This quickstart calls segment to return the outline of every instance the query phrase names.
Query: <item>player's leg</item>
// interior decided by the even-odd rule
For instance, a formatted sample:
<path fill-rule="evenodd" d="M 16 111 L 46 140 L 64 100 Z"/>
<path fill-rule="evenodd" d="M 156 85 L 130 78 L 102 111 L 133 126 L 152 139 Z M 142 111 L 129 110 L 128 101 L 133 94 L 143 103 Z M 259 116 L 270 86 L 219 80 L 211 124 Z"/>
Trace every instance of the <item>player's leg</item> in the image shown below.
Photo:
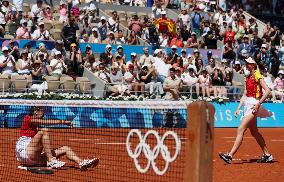
<path fill-rule="evenodd" d="M 266 155 L 270 155 L 270 154 L 266 145 L 265 141 L 263 137 L 260 133 L 257 127 L 257 120 L 255 117 L 251 123 L 250 123 L 249 127 L 251 134 L 255 139 L 261 148 L 264 154 Z"/>
<path fill-rule="evenodd" d="M 233 156 L 235 154 L 242 143 L 243 137 L 244 134 L 249 125 L 250 121 L 251 123 L 252 121 L 255 117 L 252 113 L 250 113 L 243 117 L 243 118 L 240 125 L 237 130 L 237 136 L 235 140 L 234 144 L 230 152 L 229 153 L 230 156 Z"/>
<path fill-rule="evenodd" d="M 40 153 L 44 150 L 46 157 L 47 155 L 47 160 L 51 160 L 53 157 L 51 150 L 50 142 L 48 134 L 48 129 L 44 128 L 42 128 L 32 139 L 28 146 L 27 147 L 27 153 L 31 160 L 37 160 Z"/>

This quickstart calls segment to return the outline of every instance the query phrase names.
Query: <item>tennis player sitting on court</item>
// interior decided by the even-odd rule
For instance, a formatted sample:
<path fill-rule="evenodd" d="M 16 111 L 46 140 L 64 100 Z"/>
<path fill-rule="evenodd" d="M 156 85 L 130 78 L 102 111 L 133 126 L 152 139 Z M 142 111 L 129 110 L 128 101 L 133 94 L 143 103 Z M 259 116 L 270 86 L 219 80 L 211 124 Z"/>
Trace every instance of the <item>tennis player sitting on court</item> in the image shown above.
<path fill-rule="evenodd" d="M 42 107 L 32 107 L 31 113 L 24 117 L 20 132 L 20 137 L 16 144 L 16 156 L 18 161 L 22 164 L 28 166 L 46 166 L 52 168 L 59 168 L 64 166 L 65 162 L 56 159 L 61 156 L 66 155 L 69 160 L 76 162 L 79 166 L 81 170 L 85 170 L 98 164 L 99 160 L 96 158 L 88 160 L 88 159 L 84 160 L 80 159 L 68 146 L 64 146 L 52 151 L 51 147 L 50 140 L 47 128 L 39 128 L 40 125 L 45 126 L 63 124 L 72 127 L 73 123 L 70 121 L 56 120 L 46 119 L 48 120 L 43 119 L 44 115 L 44 111 Z"/>
<path fill-rule="evenodd" d="M 246 81 L 246 87 L 243 95 L 240 101 L 240 103 L 235 113 L 236 118 L 239 114 L 241 106 L 244 105 L 244 112 L 243 117 L 237 131 L 237 136 L 235 140 L 234 144 L 230 152 L 226 154 L 224 153 L 219 153 L 220 158 L 224 160 L 226 163 L 231 164 L 233 155 L 237 152 L 242 142 L 245 131 L 249 128 L 252 135 L 256 140 L 263 152 L 262 157 L 257 161 L 263 163 L 272 162 L 273 158 L 269 152 L 265 143 L 264 139 L 258 130 L 257 125 L 257 117 L 265 118 L 270 116 L 273 114 L 268 111 L 261 105 L 266 99 L 270 94 L 270 90 L 265 83 L 261 74 L 256 70 L 257 66 L 255 61 L 251 57 L 246 60 L 246 67 L 245 71 Z M 266 92 L 262 94 L 262 88 Z"/>

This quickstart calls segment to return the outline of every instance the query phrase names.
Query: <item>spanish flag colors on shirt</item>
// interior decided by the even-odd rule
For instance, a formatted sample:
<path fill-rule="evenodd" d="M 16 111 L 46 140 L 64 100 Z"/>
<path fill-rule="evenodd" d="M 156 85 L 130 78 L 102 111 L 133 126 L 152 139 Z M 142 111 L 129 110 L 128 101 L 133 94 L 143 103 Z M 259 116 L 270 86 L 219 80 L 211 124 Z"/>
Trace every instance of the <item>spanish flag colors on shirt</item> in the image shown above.
<path fill-rule="evenodd" d="M 261 98 L 263 94 L 262 92 L 262 88 L 260 84 L 260 80 L 264 78 L 263 77 L 260 73 L 260 72 L 256 70 L 252 75 L 246 78 L 246 92 L 247 90 L 246 96 L 248 97 L 252 97 L 258 99 L 260 99 Z"/>

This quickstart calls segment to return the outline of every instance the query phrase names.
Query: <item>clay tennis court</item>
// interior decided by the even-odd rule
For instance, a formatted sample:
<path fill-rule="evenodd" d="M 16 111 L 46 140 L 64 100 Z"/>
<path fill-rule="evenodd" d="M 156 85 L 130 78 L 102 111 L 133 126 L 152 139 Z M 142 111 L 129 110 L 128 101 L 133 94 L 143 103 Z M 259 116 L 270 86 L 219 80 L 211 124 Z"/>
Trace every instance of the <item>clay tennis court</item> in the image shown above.
<path fill-rule="evenodd" d="M 54 174 L 50 175 L 35 174 L 25 171 L 17 169 L 18 164 L 15 157 L 15 143 L 18 137 L 18 129 L 0 129 L 1 157 L 1 169 L 0 173 L 1 181 L 111 181 L 142 181 L 181 181 L 183 174 L 185 151 L 183 147 L 186 141 L 184 137 L 184 129 L 172 129 L 179 135 L 182 145 L 178 159 L 171 163 L 165 175 L 161 176 L 157 176 L 150 165 L 150 171 L 144 174 L 139 173 L 135 167 L 133 160 L 127 155 L 125 140 L 130 129 L 51 129 L 50 134 L 52 144 L 55 148 L 63 145 L 69 145 L 81 158 L 96 157 L 100 157 L 100 162 L 98 166 L 87 171 L 80 171 L 74 163 L 67 161 L 65 157 L 61 160 L 68 162 L 64 168 L 56 170 Z M 218 151 L 228 151 L 233 143 L 236 131 L 236 129 L 215 129 L 214 158 L 214 173 L 213 178 L 215 182 L 230 181 L 230 182 L 249 181 L 283 181 L 284 175 L 283 154 L 284 156 L 284 129 L 279 129 L 260 129 L 264 136 L 271 152 L 278 162 L 267 164 L 259 164 L 255 162 L 261 152 L 253 138 L 247 132 L 240 150 L 235 157 L 238 160 L 234 160 L 232 165 L 227 165 L 218 158 Z M 171 153 L 174 153 L 175 149 L 174 140 L 169 137 L 166 143 Z M 161 168 L 165 165 L 160 154 L 156 161 L 158 167 Z M 152 148 L 156 143 L 154 137 L 150 137 L 146 140 Z M 146 164 L 145 157 L 141 156 L 140 163 L 143 168 Z M 134 137 L 132 141 L 134 150 L 138 139 Z M 157 129 L 161 136 L 166 130 Z M 145 134 L 145 129 L 141 132 Z"/>

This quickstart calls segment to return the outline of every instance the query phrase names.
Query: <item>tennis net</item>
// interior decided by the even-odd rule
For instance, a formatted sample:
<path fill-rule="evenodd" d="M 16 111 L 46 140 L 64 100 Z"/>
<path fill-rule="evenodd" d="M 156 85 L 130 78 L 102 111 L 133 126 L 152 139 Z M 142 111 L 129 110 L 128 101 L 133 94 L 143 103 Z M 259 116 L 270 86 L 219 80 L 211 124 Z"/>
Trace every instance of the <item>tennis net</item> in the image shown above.
<path fill-rule="evenodd" d="M 185 146 L 187 139 L 185 135 L 187 118 L 187 102 L 131 101 L 62 101 L 8 100 L 1 100 L 0 113 L 0 126 L 1 166 L 0 177 L 1 181 L 112 181 L 183 181 L 185 164 Z M 41 150 L 37 156 L 46 156 L 46 136 L 48 136 L 50 143 L 52 149 L 57 149 L 64 146 L 68 146 L 68 151 L 72 150 L 80 160 L 86 159 L 99 158 L 99 163 L 90 167 L 86 170 L 82 170 L 77 162 L 71 161 L 62 153 L 59 160 L 67 163 L 61 168 L 51 170 L 55 173 L 51 175 L 46 174 L 44 175 L 35 174 L 25 170 L 19 169 L 18 166 L 25 166 L 31 162 L 40 160 L 44 161 L 47 160 L 43 158 L 31 160 L 33 152 L 29 152 L 27 143 L 38 143 L 37 150 Z M 38 131 L 44 131 L 39 142 L 35 142 L 35 138 L 19 144 L 20 136 L 20 131 L 24 121 L 29 120 L 26 116 L 34 118 L 29 122 L 37 123 L 34 121 L 40 120 L 40 110 L 43 109 L 44 116 L 41 122 L 47 122 L 51 121 L 57 124 L 46 126 L 41 123 L 39 127 Z M 68 125 L 70 120 L 73 124 L 73 129 Z M 33 163 L 32 167 L 39 169 Z M 23 161 L 24 156 L 29 156 Z M 28 147 L 30 150 L 35 148 Z M 47 164 L 39 164 L 43 166 Z"/>

